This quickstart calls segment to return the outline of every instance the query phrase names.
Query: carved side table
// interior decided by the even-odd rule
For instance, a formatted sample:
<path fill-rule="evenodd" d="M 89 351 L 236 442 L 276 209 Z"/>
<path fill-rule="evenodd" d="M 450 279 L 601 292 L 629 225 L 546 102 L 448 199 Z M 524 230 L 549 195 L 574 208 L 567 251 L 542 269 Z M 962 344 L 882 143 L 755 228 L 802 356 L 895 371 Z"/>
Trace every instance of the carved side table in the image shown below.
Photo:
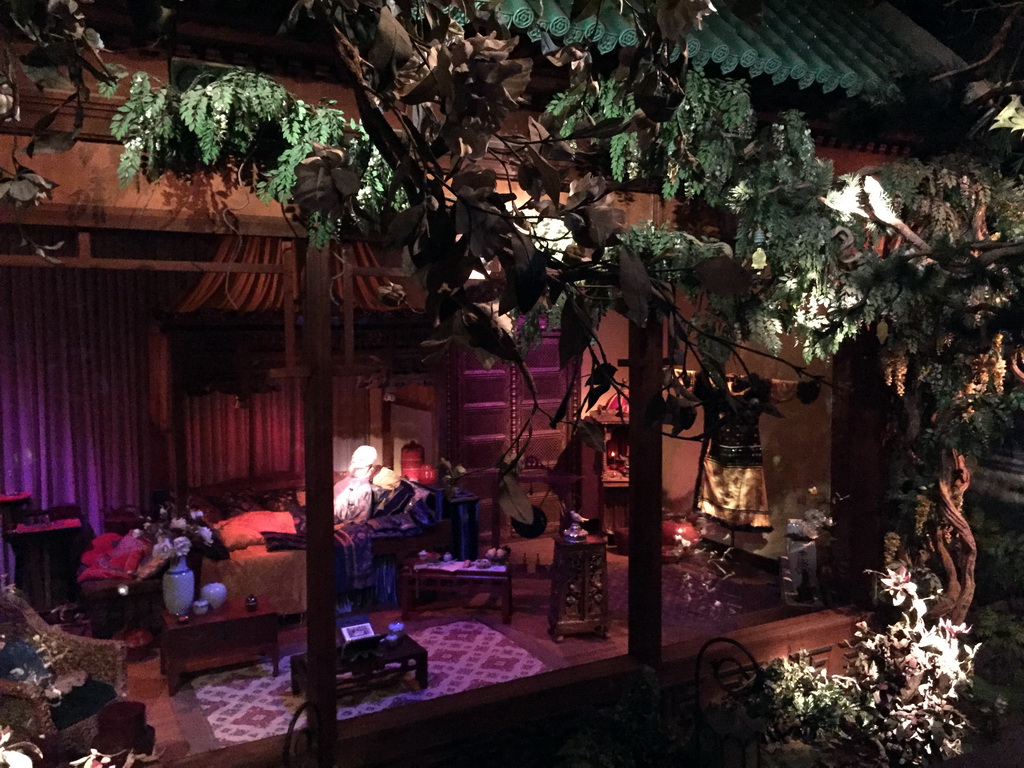
<path fill-rule="evenodd" d="M 596 632 L 606 638 L 608 633 L 606 537 L 590 535 L 584 542 L 567 542 L 560 536 L 556 538 L 552 571 L 552 587 L 549 617 L 549 634 L 559 643 L 565 635 L 592 632 Z"/>

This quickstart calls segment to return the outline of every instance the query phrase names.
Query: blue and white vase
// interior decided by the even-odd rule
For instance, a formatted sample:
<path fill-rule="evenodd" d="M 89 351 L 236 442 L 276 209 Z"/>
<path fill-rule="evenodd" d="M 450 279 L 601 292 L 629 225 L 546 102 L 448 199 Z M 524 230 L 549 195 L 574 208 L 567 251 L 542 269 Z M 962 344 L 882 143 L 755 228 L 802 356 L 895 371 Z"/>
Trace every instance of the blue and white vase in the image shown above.
<path fill-rule="evenodd" d="M 172 561 L 170 566 L 163 578 L 163 599 L 167 612 L 178 617 L 187 615 L 194 599 L 195 579 L 195 574 L 188 566 L 184 557 L 177 557 Z"/>

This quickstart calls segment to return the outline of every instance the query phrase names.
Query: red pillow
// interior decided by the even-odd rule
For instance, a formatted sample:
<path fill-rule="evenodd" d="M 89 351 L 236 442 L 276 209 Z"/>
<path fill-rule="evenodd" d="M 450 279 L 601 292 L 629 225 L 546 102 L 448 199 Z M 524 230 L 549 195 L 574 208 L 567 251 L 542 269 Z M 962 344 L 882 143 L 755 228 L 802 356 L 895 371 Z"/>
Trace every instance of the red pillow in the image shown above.
<path fill-rule="evenodd" d="M 83 553 L 81 559 L 82 565 L 91 566 L 102 556 L 112 551 L 121 539 L 122 535 L 115 533 L 106 533 L 94 538 L 91 543 L 91 549 Z"/>
<path fill-rule="evenodd" d="M 129 535 L 122 538 L 109 556 L 108 563 L 109 567 L 122 571 L 127 574 L 134 574 L 143 556 L 152 548 L 146 540 Z"/>

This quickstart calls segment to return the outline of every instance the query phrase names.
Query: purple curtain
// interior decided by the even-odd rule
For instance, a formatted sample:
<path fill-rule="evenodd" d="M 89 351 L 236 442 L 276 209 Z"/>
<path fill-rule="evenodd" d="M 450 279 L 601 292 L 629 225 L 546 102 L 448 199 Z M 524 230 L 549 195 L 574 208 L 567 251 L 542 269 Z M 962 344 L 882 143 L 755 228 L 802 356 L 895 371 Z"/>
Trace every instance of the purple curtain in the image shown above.
<path fill-rule="evenodd" d="M 0 268 L 0 490 L 9 493 L 29 491 L 39 509 L 62 504 L 79 504 L 96 530 L 101 530 L 100 511 L 105 508 L 140 503 L 140 466 L 143 462 L 142 430 L 146 391 L 144 363 L 148 287 L 142 274 L 110 271 L 44 268 Z"/>

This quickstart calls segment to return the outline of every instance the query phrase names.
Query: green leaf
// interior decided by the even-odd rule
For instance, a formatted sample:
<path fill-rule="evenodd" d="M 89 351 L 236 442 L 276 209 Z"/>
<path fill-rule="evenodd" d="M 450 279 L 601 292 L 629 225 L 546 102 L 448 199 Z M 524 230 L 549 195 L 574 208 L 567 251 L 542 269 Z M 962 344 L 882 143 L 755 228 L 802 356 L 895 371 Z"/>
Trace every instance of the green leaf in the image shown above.
<path fill-rule="evenodd" d="M 576 433 L 584 443 L 598 453 L 603 453 L 605 450 L 605 435 L 604 430 L 598 423 L 585 419 L 576 421 Z"/>
<path fill-rule="evenodd" d="M 565 303 L 561 316 L 561 328 L 559 338 L 559 357 L 560 367 L 564 368 L 588 348 L 593 338 L 593 331 L 588 314 L 580 304 L 578 297 L 572 296 Z"/>
<path fill-rule="evenodd" d="M 500 475 L 498 490 L 498 501 L 500 509 L 511 518 L 527 525 L 533 521 L 533 512 L 532 505 L 527 494 L 518 481 L 517 477 L 510 468 L 505 468 Z"/>

